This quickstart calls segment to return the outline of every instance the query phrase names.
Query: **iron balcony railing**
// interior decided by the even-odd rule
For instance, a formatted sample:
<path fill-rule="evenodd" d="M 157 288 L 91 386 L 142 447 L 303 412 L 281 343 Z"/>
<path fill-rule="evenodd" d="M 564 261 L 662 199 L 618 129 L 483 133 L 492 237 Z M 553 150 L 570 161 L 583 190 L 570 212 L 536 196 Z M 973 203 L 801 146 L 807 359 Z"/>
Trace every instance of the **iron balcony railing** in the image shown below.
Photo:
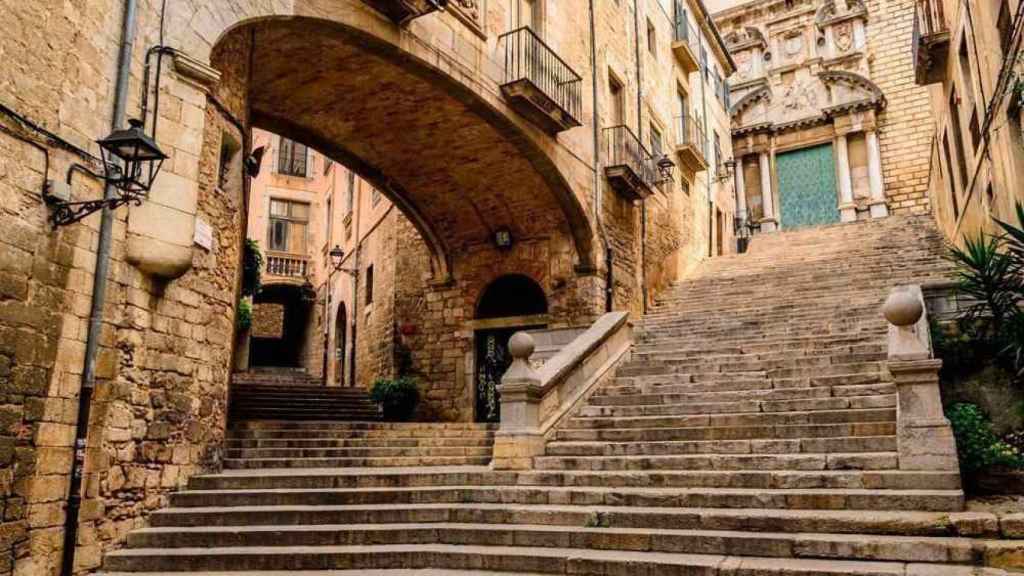
<path fill-rule="evenodd" d="M 705 134 L 699 122 L 691 116 L 687 115 L 682 115 L 677 117 L 675 121 L 676 133 L 676 145 L 678 149 L 685 146 L 693 146 L 698 152 L 703 160 L 707 161 L 707 155 L 706 150 L 707 142 Z"/>
<path fill-rule="evenodd" d="M 306 257 L 293 255 L 268 253 L 266 260 L 266 273 L 271 276 L 295 278 L 301 278 L 306 276 L 309 269 L 309 259 Z"/>
<path fill-rule="evenodd" d="M 948 31 L 948 28 L 945 19 L 941 0 L 917 0 L 915 4 L 915 26 L 918 37 L 927 37 L 936 34 Z"/>
<path fill-rule="evenodd" d="M 677 19 L 674 25 L 674 33 L 673 38 L 674 42 L 683 42 L 687 44 L 695 55 L 699 53 L 699 48 L 697 44 L 698 40 L 698 35 L 687 19 L 684 17 Z"/>
<path fill-rule="evenodd" d="M 504 34 L 498 40 L 504 44 L 505 62 L 505 85 L 523 80 L 527 80 L 576 120 L 582 117 L 582 78 L 527 26 Z"/>
<path fill-rule="evenodd" d="M 620 125 L 604 129 L 605 149 L 605 165 L 609 167 L 624 166 L 630 168 L 647 186 L 652 187 L 659 183 L 658 170 L 656 164 L 657 160 L 643 145 L 640 140 L 627 126 Z"/>

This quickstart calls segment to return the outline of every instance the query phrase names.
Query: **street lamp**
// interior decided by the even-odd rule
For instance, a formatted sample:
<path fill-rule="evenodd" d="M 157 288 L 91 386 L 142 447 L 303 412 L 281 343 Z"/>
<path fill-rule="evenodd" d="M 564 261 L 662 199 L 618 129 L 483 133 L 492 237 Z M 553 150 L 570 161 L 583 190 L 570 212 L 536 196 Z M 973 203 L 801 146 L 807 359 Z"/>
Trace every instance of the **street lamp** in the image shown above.
<path fill-rule="evenodd" d="M 74 164 L 69 168 L 66 181 L 67 187 L 59 194 L 51 184 L 47 189 L 46 200 L 54 209 L 52 220 L 55 227 L 74 223 L 106 207 L 113 209 L 129 202 L 139 205 L 150 189 L 167 156 L 144 130 L 142 120 L 130 119 L 129 127 L 116 130 L 105 138 L 97 141 L 101 151 L 101 161 L 104 173 L 100 175 L 79 164 Z M 100 179 L 120 193 L 116 196 L 99 200 L 69 202 L 71 178 L 74 171 L 81 171 Z"/>
<path fill-rule="evenodd" d="M 657 160 L 657 165 L 661 178 L 661 182 L 671 181 L 673 179 L 673 175 L 675 164 L 668 156 L 667 154 L 663 154 L 661 158 Z"/>

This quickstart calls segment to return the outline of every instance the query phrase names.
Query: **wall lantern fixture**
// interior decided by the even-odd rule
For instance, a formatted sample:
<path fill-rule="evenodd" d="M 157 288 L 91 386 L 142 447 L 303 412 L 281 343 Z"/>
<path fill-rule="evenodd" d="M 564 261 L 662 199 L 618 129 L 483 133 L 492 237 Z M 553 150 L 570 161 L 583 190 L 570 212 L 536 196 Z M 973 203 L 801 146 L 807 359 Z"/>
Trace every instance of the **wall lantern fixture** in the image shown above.
<path fill-rule="evenodd" d="M 252 178 L 257 178 L 261 170 L 262 161 L 266 151 L 266 146 L 260 146 L 251 152 L 251 154 L 245 159 L 244 164 L 245 170 L 247 175 Z"/>
<path fill-rule="evenodd" d="M 731 158 L 724 161 L 721 168 L 718 171 L 716 175 L 716 180 L 723 181 L 731 178 L 735 175 L 736 163 L 735 159 Z"/>
<path fill-rule="evenodd" d="M 357 276 L 357 270 L 342 267 L 342 263 L 345 255 L 343 250 L 339 245 L 335 245 L 329 252 L 332 268 L 329 272 L 329 279 L 336 272 L 343 272 L 351 276 Z"/>
<path fill-rule="evenodd" d="M 59 188 L 55 183 L 48 183 L 44 196 L 48 204 L 54 209 L 52 220 L 54 227 L 63 226 L 77 222 L 89 215 L 106 207 L 113 209 L 130 202 L 140 205 L 143 199 L 149 191 L 167 156 L 144 130 L 142 120 L 131 119 L 128 128 L 118 129 L 105 138 L 96 142 L 100 147 L 104 174 L 100 175 L 79 164 L 73 164 L 67 174 L 66 185 Z M 70 187 L 72 174 L 76 171 L 84 172 L 102 180 L 119 192 L 114 197 L 97 200 L 70 202 Z"/>
<path fill-rule="evenodd" d="M 496 247 L 501 250 L 508 250 L 512 248 L 513 242 L 512 232 L 507 228 L 498 228 L 493 235 L 493 240 Z"/>
<path fill-rule="evenodd" d="M 660 182 L 665 182 L 673 180 L 673 174 L 675 167 L 675 163 L 669 158 L 667 154 L 663 154 L 657 161 L 656 163 L 660 176 Z"/>

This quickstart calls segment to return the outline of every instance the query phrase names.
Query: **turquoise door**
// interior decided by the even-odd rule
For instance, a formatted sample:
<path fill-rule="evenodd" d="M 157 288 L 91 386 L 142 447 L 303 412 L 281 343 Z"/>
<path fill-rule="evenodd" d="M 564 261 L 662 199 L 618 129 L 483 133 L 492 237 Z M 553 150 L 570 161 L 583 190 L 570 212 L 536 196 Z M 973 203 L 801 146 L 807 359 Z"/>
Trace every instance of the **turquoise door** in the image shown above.
<path fill-rule="evenodd" d="M 777 154 L 777 169 L 780 204 L 780 224 L 782 228 L 795 228 L 828 224 L 838 222 L 840 218 L 837 198 L 832 144 L 828 144 Z"/>

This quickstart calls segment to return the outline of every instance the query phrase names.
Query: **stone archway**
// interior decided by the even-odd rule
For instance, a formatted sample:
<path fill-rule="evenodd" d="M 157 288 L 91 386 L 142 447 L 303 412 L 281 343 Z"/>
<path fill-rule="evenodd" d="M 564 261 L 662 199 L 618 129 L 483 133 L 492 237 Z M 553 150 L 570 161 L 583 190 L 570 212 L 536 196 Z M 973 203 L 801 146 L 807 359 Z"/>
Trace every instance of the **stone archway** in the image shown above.
<path fill-rule="evenodd" d="M 230 26 L 211 50 L 211 64 L 224 74 L 223 80 L 252 126 L 264 128 L 310 146 L 346 165 L 384 194 L 408 217 L 431 249 L 434 280 L 450 281 L 457 256 L 467 247 L 490 243 L 496 230 L 509 229 L 516 238 L 548 237 L 571 248 L 576 269 L 593 269 L 592 230 L 586 207 L 589 191 L 575 191 L 564 168 L 551 154 L 559 152 L 550 137 L 540 134 L 482 88 L 462 81 L 396 44 L 378 25 L 369 30 L 358 27 L 367 8 L 359 2 L 339 2 L 352 5 L 350 12 L 331 13 L 330 17 L 253 18 Z"/>
<path fill-rule="evenodd" d="M 337 310 L 335 324 L 333 365 L 334 383 L 339 386 L 345 386 L 346 365 L 347 357 L 346 353 L 348 328 L 348 316 L 346 307 L 344 302 L 340 302 Z M 349 385 L 352 386 L 355 384 L 350 382 Z"/>

